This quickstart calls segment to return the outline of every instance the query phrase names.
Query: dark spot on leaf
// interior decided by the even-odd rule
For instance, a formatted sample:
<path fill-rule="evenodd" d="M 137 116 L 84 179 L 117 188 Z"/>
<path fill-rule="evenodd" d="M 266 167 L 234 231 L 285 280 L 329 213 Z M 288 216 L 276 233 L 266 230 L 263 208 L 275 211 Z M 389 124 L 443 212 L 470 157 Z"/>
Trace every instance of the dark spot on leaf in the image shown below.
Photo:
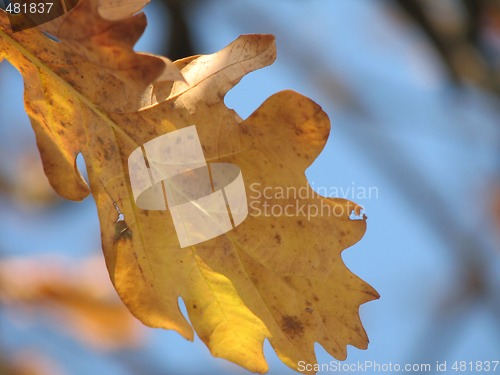
<path fill-rule="evenodd" d="M 280 244 L 281 244 L 281 240 L 282 240 L 280 235 L 277 233 L 276 233 L 274 237 L 277 243 Z"/>
<path fill-rule="evenodd" d="M 304 326 L 300 320 L 295 316 L 290 316 L 286 315 L 288 316 L 284 316 L 281 323 L 281 327 L 284 333 L 289 336 L 303 335 L 304 331 Z"/>
<path fill-rule="evenodd" d="M 112 157 L 110 153 L 109 153 L 107 149 L 104 149 L 104 157 L 106 161 L 110 161 Z"/>
<path fill-rule="evenodd" d="M 300 228 L 301 226 L 301 228 L 305 227 L 305 226 L 302 220 L 298 220 L 297 222 Z"/>
<path fill-rule="evenodd" d="M 195 304 L 194 303 L 192 307 L 194 308 L 192 309 L 197 309 L 197 305 Z"/>

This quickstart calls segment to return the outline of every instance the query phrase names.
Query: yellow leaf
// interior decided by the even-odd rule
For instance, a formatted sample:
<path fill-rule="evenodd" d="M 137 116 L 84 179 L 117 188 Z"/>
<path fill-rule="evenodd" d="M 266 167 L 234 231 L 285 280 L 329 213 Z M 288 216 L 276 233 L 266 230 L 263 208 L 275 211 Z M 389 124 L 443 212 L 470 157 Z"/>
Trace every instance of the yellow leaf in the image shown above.
<path fill-rule="evenodd" d="M 134 54 L 132 48 L 144 25 L 142 15 L 117 21 L 103 20 L 98 14 L 95 2 L 85 0 L 49 30 L 63 41 L 56 45 L 36 30 L 14 33 L 9 32 L 5 15 L 0 15 L 0 58 L 5 57 L 23 73 L 26 84 L 26 109 L 32 121 L 47 176 L 59 194 L 71 199 L 83 199 L 88 190 L 75 166 L 75 157 L 80 151 L 86 160 L 91 190 L 97 205 L 101 226 L 103 250 L 111 278 L 119 295 L 134 315 L 147 325 L 175 330 L 188 339 L 193 339 L 193 328 L 215 356 L 225 358 L 255 372 L 268 371 L 262 351 L 263 340 L 267 337 L 283 362 L 296 370 L 299 362 L 315 363 L 314 343 L 318 342 L 336 358 L 345 359 L 347 344 L 366 349 L 368 341 L 358 315 L 360 304 L 378 298 L 378 293 L 346 268 L 340 257 L 341 251 L 357 242 L 366 230 L 366 219 L 350 220 L 351 212 L 360 213 L 360 207 L 346 200 L 318 197 L 308 185 L 304 172 L 322 150 L 330 131 L 329 120 L 320 107 L 309 99 L 291 91 L 274 94 L 245 121 L 223 104 L 224 95 L 247 73 L 273 63 L 275 56 L 274 38 L 267 35 L 242 36 L 219 52 L 209 56 L 194 56 L 172 63 L 157 57 Z M 152 211 L 138 208 L 134 200 L 128 168 L 129 155 L 150 140 L 194 124 L 207 162 L 231 163 L 241 168 L 248 202 L 280 208 L 297 207 L 294 215 L 259 215 L 250 208 L 250 215 L 232 231 L 193 246 L 181 248 L 170 213 L 166 210 Z M 288 196 L 251 196 L 256 186 L 273 191 L 286 191 Z M 296 205 L 321 208 L 332 213 L 312 217 Z M 183 316 L 178 306 L 179 296 L 185 301 L 191 324 Z M 306 193 L 305 197 L 290 196 L 293 191 Z"/>

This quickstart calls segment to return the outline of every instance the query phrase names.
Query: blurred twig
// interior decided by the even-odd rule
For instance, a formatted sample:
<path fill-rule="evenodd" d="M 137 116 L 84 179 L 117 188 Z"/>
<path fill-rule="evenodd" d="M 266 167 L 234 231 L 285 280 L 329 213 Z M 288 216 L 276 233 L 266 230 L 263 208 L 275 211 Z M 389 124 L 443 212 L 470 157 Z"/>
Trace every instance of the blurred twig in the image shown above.
<path fill-rule="evenodd" d="M 450 2 L 417 0 L 393 0 L 405 13 L 428 37 L 431 44 L 441 58 L 452 80 L 457 83 L 471 82 L 500 96 L 500 79 L 499 68 L 497 59 L 500 54 L 498 47 L 492 44 L 485 35 L 495 33 L 497 38 L 500 38 L 500 27 L 487 23 L 488 18 L 500 18 L 500 2 L 493 0 L 463 0 Z M 461 19 L 450 26 L 450 18 Z M 453 17 L 443 12 L 454 13 L 462 17 Z M 444 7 L 445 11 L 440 11 L 438 7 Z"/>
<path fill-rule="evenodd" d="M 196 0 L 162 0 L 158 3 L 161 4 L 161 8 L 165 13 L 165 19 L 170 19 L 169 35 L 168 37 L 167 44 L 164 48 L 164 55 L 172 60 L 176 60 L 196 54 L 194 43 L 192 36 L 192 27 L 189 12 L 199 2 Z"/>

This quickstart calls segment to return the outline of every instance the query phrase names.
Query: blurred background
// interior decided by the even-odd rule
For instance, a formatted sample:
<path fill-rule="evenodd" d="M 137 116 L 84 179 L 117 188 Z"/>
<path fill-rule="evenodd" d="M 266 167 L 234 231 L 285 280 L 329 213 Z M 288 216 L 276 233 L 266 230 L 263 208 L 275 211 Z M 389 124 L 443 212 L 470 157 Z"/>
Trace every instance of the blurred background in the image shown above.
<path fill-rule="evenodd" d="M 426 363 L 464 361 L 500 360 L 500 2 L 495 0 L 273 0 L 154 0 L 145 8 L 150 24 L 136 50 L 165 54 L 172 59 L 215 52 L 243 33 L 271 33 L 277 37 L 278 58 L 275 65 L 248 75 L 226 98 L 226 104 L 246 119 L 269 95 L 284 89 L 293 89 L 317 101 L 332 118 L 332 131 L 326 148 L 305 174 L 313 187 L 337 187 L 359 192 L 364 188 L 376 188 L 377 193 L 367 197 L 355 193 L 346 197 L 366 207 L 368 230 L 361 242 L 342 253 L 347 267 L 377 289 L 382 299 L 361 306 L 361 316 L 371 341 L 367 352 L 350 347 L 347 364 L 368 361 L 380 363 Z M 198 338 L 193 345 L 174 333 L 144 327 L 125 310 L 111 286 L 101 254 L 97 213 L 91 196 L 82 202 L 67 202 L 54 195 L 43 174 L 33 134 L 23 108 L 23 82 L 18 72 L 5 62 L 0 65 L 0 375 L 89 375 L 245 374 L 249 373 L 224 360 L 213 358 Z M 282 364 L 266 341 L 265 350 L 272 374 L 294 374 Z M 329 363 L 332 359 L 317 345 L 318 362 Z"/>

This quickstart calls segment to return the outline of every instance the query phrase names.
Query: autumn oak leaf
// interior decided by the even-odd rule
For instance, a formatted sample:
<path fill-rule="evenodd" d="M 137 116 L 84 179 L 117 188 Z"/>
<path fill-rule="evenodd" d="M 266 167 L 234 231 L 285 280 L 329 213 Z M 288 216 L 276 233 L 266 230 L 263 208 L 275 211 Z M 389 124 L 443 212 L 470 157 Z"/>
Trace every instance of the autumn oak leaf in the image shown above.
<path fill-rule="evenodd" d="M 139 8 L 130 6 L 118 17 L 102 17 L 113 3 L 83 0 L 68 14 L 38 29 L 12 33 L 5 13 L 0 12 L 0 59 L 5 58 L 21 72 L 25 81 L 25 106 L 32 123 L 46 174 L 55 190 L 68 199 L 81 200 L 91 191 L 97 205 L 105 260 L 112 281 L 119 295 L 130 311 L 146 325 L 175 330 L 192 341 L 195 331 L 214 356 L 225 358 L 255 372 L 265 372 L 268 368 L 263 353 L 263 341 L 268 339 L 282 361 L 295 370 L 299 362 L 316 363 L 314 343 L 318 342 L 334 357 L 345 360 L 347 344 L 366 349 L 368 340 L 359 317 L 359 305 L 379 297 L 375 290 L 347 269 L 341 258 L 341 252 L 361 239 L 366 229 L 366 218 L 351 220 L 351 213 L 361 214 L 361 207 L 347 200 L 321 197 L 310 188 L 304 173 L 323 149 L 330 132 L 330 121 L 319 105 L 292 90 L 271 95 L 249 118 L 243 120 L 224 104 L 224 95 L 248 73 L 271 64 L 275 58 L 274 37 L 267 35 L 244 35 L 215 54 L 189 57 L 172 63 L 163 57 L 135 53 L 132 48 L 145 27 L 144 15 L 130 15 Z M 143 210 L 135 204 L 127 161 L 132 152 L 152 139 L 193 125 L 196 129 L 207 163 L 232 163 L 241 169 L 248 202 L 256 201 L 251 186 L 269 187 L 277 191 L 303 191 L 305 196 L 258 196 L 258 204 L 281 207 L 300 205 L 325 208 L 334 215 L 259 215 L 252 211 L 242 223 L 229 232 L 193 246 L 181 248 L 170 213 L 166 210 Z M 89 188 L 75 165 L 79 152 L 85 158 L 90 184 Z M 178 305 L 179 296 L 185 302 L 190 323 L 182 313 Z M 45 32 L 61 40 L 56 43 Z"/>

